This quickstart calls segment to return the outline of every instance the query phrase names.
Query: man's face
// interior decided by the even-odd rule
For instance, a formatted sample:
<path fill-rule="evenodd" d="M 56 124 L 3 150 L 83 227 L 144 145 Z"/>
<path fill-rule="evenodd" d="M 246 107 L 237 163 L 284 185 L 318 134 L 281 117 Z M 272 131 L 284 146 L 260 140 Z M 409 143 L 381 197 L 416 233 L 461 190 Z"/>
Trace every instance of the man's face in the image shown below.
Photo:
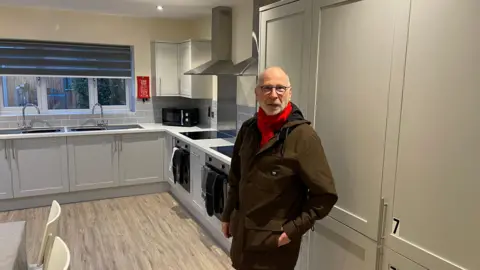
<path fill-rule="evenodd" d="M 264 110 L 267 115 L 275 115 L 283 111 L 288 104 L 291 99 L 291 88 L 288 81 L 287 76 L 282 72 L 274 71 L 270 72 L 266 71 L 264 75 L 264 80 L 256 87 L 255 92 L 257 100 L 259 103 L 260 107 Z"/>

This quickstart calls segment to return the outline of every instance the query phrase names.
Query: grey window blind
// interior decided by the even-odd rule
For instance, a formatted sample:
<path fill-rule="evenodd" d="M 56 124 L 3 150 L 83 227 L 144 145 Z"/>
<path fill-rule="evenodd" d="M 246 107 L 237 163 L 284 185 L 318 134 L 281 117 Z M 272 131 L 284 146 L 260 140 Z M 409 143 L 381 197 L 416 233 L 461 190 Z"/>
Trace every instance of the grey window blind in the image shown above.
<path fill-rule="evenodd" d="M 10 40 L 0 39 L 0 75 L 25 75 L 48 76 L 72 76 L 130 78 L 132 77 L 132 48 L 128 46 L 105 45 L 74 43 L 63 43 L 38 41 Z"/>

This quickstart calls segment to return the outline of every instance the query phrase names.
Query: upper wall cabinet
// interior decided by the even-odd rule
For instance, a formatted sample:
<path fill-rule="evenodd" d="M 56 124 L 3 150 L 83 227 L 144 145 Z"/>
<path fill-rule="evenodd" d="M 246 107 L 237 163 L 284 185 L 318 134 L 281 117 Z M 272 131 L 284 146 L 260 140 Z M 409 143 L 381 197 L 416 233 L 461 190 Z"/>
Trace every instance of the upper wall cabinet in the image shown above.
<path fill-rule="evenodd" d="M 289 75 L 292 88 L 292 102 L 299 106 L 303 113 L 308 117 L 313 116 L 313 106 L 308 108 L 308 71 L 310 63 L 310 51 L 311 29 L 310 23 L 311 17 L 311 1 L 285 1 L 283 5 L 279 3 L 262 8 L 260 14 L 260 58 L 259 60 L 260 72 L 269 67 L 274 66 L 281 66 Z"/>
<path fill-rule="evenodd" d="M 480 269 L 479 247 L 480 237 L 480 197 L 477 193 L 480 189 L 480 117 L 480 36 L 478 31 L 480 0 L 438 0 L 434 1 L 412 0 L 409 8 L 411 16 L 405 20 L 409 24 L 408 35 L 397 41 L 409 45 L 403 51 L 403 61 L 399 61 L 397 70 L 404 70 L 398 77 L 404 76 L 403 89 L 392 94 L 400 97 L 401 105 L 388 125 L 393 130 L 388 134 L 396 134 L 387 145 L 398 145 L 397 151 L 388 151 L 385 184 L 390 192 L 388 197 L 392 198 L 387 245 L 397 252 L 430 269 L 441 270 Z"/>
<path fill-rule="evenodd" d="M 394 13 L 396 0 L 388 1 L 383 0 L 339 1 L 316 0 L 313 7 L 312 72 L 310 85 L 316 88 L 316 102 L 315 127 L 323 143 L 327 157 L 333 173 L 339 195 L 339 201 L 331 213 L 332 217 L 348 226 L 372 239 L 377 239 L 381 199 L 382 176 L 391 66 L 394 35 Z"/>
<path fill-rule="evenodd" d="M 198 41 L 191 40 L 180 43 L 156 42 L 152 45 L 153 50 L 154 60 L 152 65 L 153 79 L 152 85 L 153 89 L 152 93 L 157 96 L 181 96 L 189 98 L 212 98 L 213 92 L 212 76 L 198 75 L 184 75 L 185 72 L 211 60 L 211 42 L 202 40 Z"/>

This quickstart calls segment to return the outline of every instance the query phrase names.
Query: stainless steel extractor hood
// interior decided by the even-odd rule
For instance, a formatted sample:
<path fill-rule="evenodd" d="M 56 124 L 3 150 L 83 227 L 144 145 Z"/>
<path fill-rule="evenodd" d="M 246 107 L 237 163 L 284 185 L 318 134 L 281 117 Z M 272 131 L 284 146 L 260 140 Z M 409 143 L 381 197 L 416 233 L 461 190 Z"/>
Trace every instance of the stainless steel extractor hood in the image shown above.
<path fill-rule="evenodd" d="M 264 6 L 278 1 L 280 0 L 253 0 L 253 13 L 252 36 L 252 56 L 244 60 L 233 66 L 229 73 L 236 76 L 258 76 L 258 67 L 259 45 L 258 41 L 259 37 L 259 9 Z"/>
<path fill-rule="evenodd" d="M 232 75 L 231 71 L 233 67 L 233 63 L 231 59 L 232 51 L 232 8 L 220 6 L 212 9 L 212 39 L 211 50 L 212 60 L 184 73 L 186 75 Z"/>

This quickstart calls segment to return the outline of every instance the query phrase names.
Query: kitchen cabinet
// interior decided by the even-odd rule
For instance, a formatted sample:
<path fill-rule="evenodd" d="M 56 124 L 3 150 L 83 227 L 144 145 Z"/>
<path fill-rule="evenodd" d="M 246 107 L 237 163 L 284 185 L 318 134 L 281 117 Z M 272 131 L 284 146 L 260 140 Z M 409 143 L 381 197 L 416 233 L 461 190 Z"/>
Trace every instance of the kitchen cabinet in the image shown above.
<path fill-rule="evenodd" d="M 163 153 L 165 146 L 163 133 L 144 133 L 140 134 L 124 134 L 119 136 L 119 168 L 120 185 L 132 185 L 159 182 L 164 181 L 163 174 Z"/>
<path fill-rule="evenodd" d="M 164 163 L 164 177 L 165 181 L 169 181 L 172 186 L 174 185 L 174 181 L 173 172 L 174 171 L 170 170 L 170 164 L 171 166 L 174 144 L 173 138 L 172 136 L 167 134 L 168 135 L 165 135 Z"/>
<path fill-rule="evenodd" d="M 375 242 L 341 223 L 329 217 L 326 218 L 316 223 L 314 231 L 310 232 L 310 241 L 308 270 L 348 270 L 352 269 L 359 270 L 371 270 L 376 269 L 377 246 Z M 404 270 L 414 270 L 408 268 Z"/>
<path fill-rule="evenodd" d="M 178 66 L 180 77 L 180 96 L 197 99 L 211 99 L 213 95 L 213 80 L 216 76 L 196 75 L 184 75 L 184 73 L 205 63 L 211 60 L 211 42 L 202 40 L 194 41 L 190 41 L 179 44 L 179 66 Z"/>
<path fill-rule="evenodd" d="M 13 198 L 13 194 L 12 179 L 10 164 L 9 149 L 10 142 L 7 140 L 0 140 L 0 154 L 2 154 L 0 161 L 0 199 L 6 199 Z"/>
<path fill-rule="evenodd" d="M 11 140 L 10 155 L 12 175 L 13 177 L 13 190 L 15 198 L 69 192 L 69 186 L 67 164 L 67 150 L 65 137 L 51 137 L 49 138 L 19 139 Z"/>
<path fill-rule="evenodd" d="M 118 177 L 119 166 L 118 155 L 118 148 L 115 135 L 100 135 L 98 136 L 84 136 L 68 137 L 68 154 L 70 181 L 70 191 L 77 191 L 113 187 L 118 186 L 119 182 Z"/>
<path fill-rule="evenodd" d="M 289 75 L 292 88 L 292 100 L 302 111 L 307 118 L 313 116 L 313 106 L 309 108 L 309 103 L 308 99 L 309 89 L 308 82 L 310 59 L 311 31 L 311 1 L 285 1 L 287 4 L 279 6 L 275 4 L 273 9 L 268 6 L 261 8 L 259 26 L 259 45 L 260 49 L 259 62 L 259 71 L 261 72 L 267 68 L 273 66 L 278 66 L 283 68 Z"/>
<path fill-rule="evenodd" d="M 371 0 L 355 1 L 335 1 L 313 0 L 312 70 L 311 85 L 316 91 L 316 109 L 314 121 L 315 127 L 322 141 L 328 161 L 331 167 L 340 199 L 330 214 L 333 218 L 374 240 L 377 239 L 380 209 L 385 139 L 393 43 L 394 39 L 395 6 L 398 1 Z"/>
<path fill-rule="evenodd" d="M 154 54 L 155 55 L 152 67 L 155 82 L 153 85 L 155 89 L 154 93 L 158 96 L 180 96 L 188 98 L 201 99 L 211 99 L 213 95 L 213 82 L 214 76 L 196 75 L 184 75 L 184 73 L 211 60 L 211 42 L 207 40 L 189 40 L 181 43 L 167 42 L 153 42 Z"/>
<path fill-rule="evenodd" d="M 480 2 L 475 0 L 456 1 L 452 0 L 427 1 L 411 0 L 407 53 L 398 69 L 405 71 L 397 77 L 403 76 L 397 96 L 401 96 L 401 108 L 389 125 L 396 136 L 387 143 L 398 147 L 386 153 L 385 176 L 386 196 L 391 199 L 386 244 L 396 252 L 430 269 L 441 270 L 480 269 L 480 260 L 478 254 L 480 219 L 479 210 L 480 170 L 478 164 L 480 157 L 480 123 L 477 118 L 480 113 L 480 65 L 480 40 L 478 33 Z M 407 36 L 400 41 L 407 45 Z"/>
<path fill-rule="evenodd" d="M 195 205 L 201 213 L 206 213 L 205 204 L 204 200 L 202 197 L 202 179 L 203 167 L 205 163 L 205 154 L 200 150 L 196 148 L 191 146 L 190 151 L 190 177 L 192 192 L 193 201 Z"/>
<path fill-rule="evenodd" d="M 155 51 L 154 72 L 154 80 L 155 94 L 158 96 L 178 96 L 179 92 L 179 76 L 177 66 L 178 68 L 178 44 L 176 43 L 158 42 L 154 44 Z"/>
<path fill-rule="evenodd" d="M 309 244 L 310 236 L 310 231 L 309 231 L 302 236 L 302 242 L 301 244 L 299 257 L 297 261 L 297 263 L 295 267 L 295 270 L 308 270 L 309 268 L 309 264 L 308 266 L 309 260 L 309 250 L 310 242 Z"/>
<path fill-rule="evenodd" d="M 427 270 L 429 269 L 425 268 L 418 264 L 414 262 L 387 248 L 384 252 L 383 259 L 382 270 Z"/>
<path fill-rule="evenodd" d="M 70 181 L 71 191 L 75 191 L 141 184 L 159 182 L 163 181 L 163 155 L 164 143 L 163 134 L 157 133 L 141 133 L 137 134 L 110 135 L 90 136 L 81 136 L 68 138 L 69 161 Z"/>

